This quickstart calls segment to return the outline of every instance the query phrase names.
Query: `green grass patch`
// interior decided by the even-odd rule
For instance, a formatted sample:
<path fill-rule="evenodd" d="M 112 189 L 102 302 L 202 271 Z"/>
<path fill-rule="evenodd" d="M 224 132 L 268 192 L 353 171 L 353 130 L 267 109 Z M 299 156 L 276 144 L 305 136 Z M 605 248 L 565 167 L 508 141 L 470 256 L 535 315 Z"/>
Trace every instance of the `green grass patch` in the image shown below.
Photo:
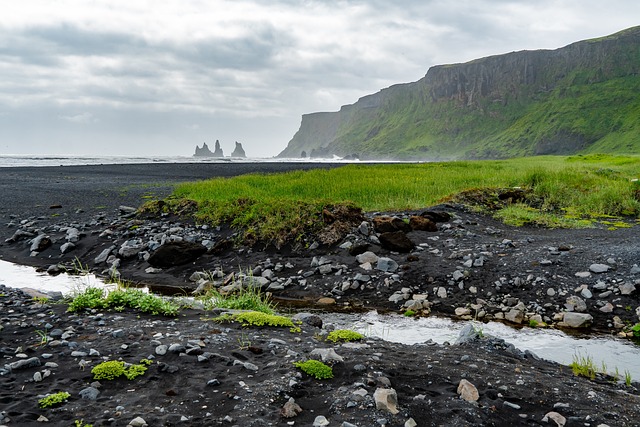
<path fill-rule="evenodd" d="M 171 199 L 147 203 L 143 211 L 173 211 L 194 214 L 199 221 L 217 225 L 225 223 L 242 232 L 245 240 L 281 243 L 293 241 L 303 242 L 333 223 L 334 217 L 322 213 L 344 207 L 369 211 L 398 211 L 420 209 L 446 201 L 465 203 L 496 214 L 505 221 L 517 225 L 532 224 L 549 227 L 587 227 L 592 219 L 604 215 L 616 217 L 630 216 L 637 217 L 640 212 L 640 187 L 637 180 L 640 167 L 640 157 L 593 154 L 569 157 L 545 156 L 503 160 L 440 162 L 417 164 L 353 165 L 327 170 L 300 171 L 274 174 L 253 174 L 230 178 L 220 178 L 178 185 Z"/>
<path fill-rule="evenodd" d="M 126 288 L 122 287 L 107 293 L 104 289 L 95 287 L 89 287 L 74 296 L 69 303 L 67 312 L 76 312 L 88 309 L 112 309 L 120 312 L 126 308 L 134 309 L 144 313 L 155 315 L 176 316 L 179 312 L 180 308 L 179 304 L 171 300 L 133 288 Z"/>
<path fill-rule="evenodd" d="M 258 287 L 250 286 L 243 288 L 234 294 L 223 295 L 216 289 L 209 290 L 204 296 L 200 298 L 206 309 L 219 308 L 238 310 L 250 310 L 270 314 L 274 314 L 276 306 Z"/>
<path fill-rule="evenodd" d="M 130 380 L 132 380 L 145 374 L 148 366 L 153 362 L 147 359 L 142 359 L 139 364 L 132 364 L 128 366 L 125 366 L 125 362 L 121 361 L 106 361 L 99 364 L 94 367 L 91 372 L 95 380 L 99 380 L 103 379 L 108 380 L 112 380 L 123 376 Z"/>

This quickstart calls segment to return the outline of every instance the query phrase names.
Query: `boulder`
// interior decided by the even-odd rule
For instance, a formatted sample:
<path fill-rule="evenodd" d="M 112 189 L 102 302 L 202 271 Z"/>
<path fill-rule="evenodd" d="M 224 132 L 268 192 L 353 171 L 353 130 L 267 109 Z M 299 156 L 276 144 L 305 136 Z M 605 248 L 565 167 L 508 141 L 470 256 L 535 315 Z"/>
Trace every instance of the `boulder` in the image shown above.
<path fill-rule="evenodd" d="M 414 249 L 415 246 L 413 242 L 408 238 L 404 232 L 400 231 L 396 231 L 394 232 L 388 232 L 380 234 L 379 239 L 381 244 L 383 248 L 393 251 L 403 253 L 407 253 Z"/>
<path fill-rule="evenodd" d="M 199 243 L 194 243 L 183 241 L 179 242 L 170 242 L 164 244 L 151 254 L 148 260 L 149 264 L 158 268 L 165 268 L 185 264 L 193 261 L 203 254 L 207 252 L 207 248 Z"/>
<path fill-rule="evenodd" d="M 395 415 L 400 411 L 397 408 L 397 394 L 395 390 L 391 388 L 378 388 L 374 393 L 374 398 L 376 405 L 376 409 L 383 410 Z"/>
<path fill-rule="evenodd" d="M 563 318 L 562 326 L 573 328 L 585 328 L 590 326 L 593 319 L 591 315 L 586 313 L 566 312 Z"/>
<path fill-rule="evenodd" d="M 419 231 L 423 231 L 434 232 L 438 231 L 436 223 L 430 219 L 420 216 L 411 216 L 409 222 L 409 224 L 412 230 Z"/>
<path fill-rule="evenodd" d="M 398 231 L 410 232 L 412 229 L 410 225 L 402 219 L 395 217 L 383 216 L 373 218 L 372 223 L 373 221 L 374 230 L 379 233 L 384 233 Z"/>
<path fill-rule="evenodd" d="M 465 379 L 461 379 L 461 380 L 457 389 L 457 393 L 459 394 L 462 399 L 468 402 L 477 402 L 479 398 L 479 393 L 476 387 L 472 383 Z"/>

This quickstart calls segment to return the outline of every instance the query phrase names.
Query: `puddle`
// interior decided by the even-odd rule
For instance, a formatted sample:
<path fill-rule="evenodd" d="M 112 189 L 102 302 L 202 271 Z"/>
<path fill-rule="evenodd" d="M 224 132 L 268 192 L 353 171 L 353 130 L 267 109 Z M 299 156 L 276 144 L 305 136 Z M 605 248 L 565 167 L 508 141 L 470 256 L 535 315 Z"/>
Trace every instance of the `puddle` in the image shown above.
<path fill-rule="evenodd" d="M 513 328 L 499 322 L 479 323 L 475 324 L 482 329 L 483 334 L 501 338 L 523 351 L 530 350 L 540 357 L 566 365 L 572 363 L 574 355 L 591 356 L 599 370 L 605 363 L 608 373 L 614 373 L 617 366 L 621 378 L 624 379 L 625 370 L 629 371 L 634 380 L 640 380 L 640 347 L 629 340 L 603 336 L 593 337 L 576 337 L 555 329 Z M 377 337 L 392 342 L 407 344 L 423 343 L 430 340 L 441 344 L 445 342 L 455 343 L 460 331 L 467 322 L 432 316 L 425 318 L 411 318 L 395 314 L 381 315 L 374 311 L 361 315 L 337 315 L 337 325 L 357 331 L 366 336 Z"/>
<path fill-rule="evenodd" d="M 99 278 L 92 274 L 79 276 L 74 276 L 63 273 L 53 277 L 45 272 L 39 273 L 34 267 L 18 265 L 5 261 L 0 260 L 0 284 L 14 288 L 27 288 L 34 289 L 48 293 L 53 292 L 60 292 L 65 296 L 83 289 L 89 286 L 108 286 Z"/>
<path fill-rule="evenodd" d="M 627 340 L 610 337 L 576 337 L 558 330 L 525 328 L 516 329 L 498 322 L 478 323 L 485 335 L 495 336 L 513 344 L 521 350 L 530 350 L 540 357 L 567 365 L 571 363 L 575 354 L 592 357 L 599 369 L 603 362 L 612 374 L 617 366 L 621 377 L 627 369 L 635 381 L 640 380 L 640 347 Z M 445 318 L 433 317 L 415 319 L 399 315 L 381 315 L 376 312 L 369 312 L 364 314 L 345 314 L 333 313 L 326 316 L 331 318 L 330 323 L 334 323 L 343 328 L 355 330 L 367 336 L 379 337 L 388 341 L 406 344 L 416 344 L 432 340 L 440 344 L 446 341 L 453 343 L 466 323 Z M 23 266 L 0 260 L 0 284 L 16 288 L 31 288 L 46 292 L 61 292 L 64 296 L 90 286 L 110 286 L 94 275 L 72 276 L 63 273 L 57 276 L 51 276 L 45 273 L 38 273 L 34 267 Z"/>

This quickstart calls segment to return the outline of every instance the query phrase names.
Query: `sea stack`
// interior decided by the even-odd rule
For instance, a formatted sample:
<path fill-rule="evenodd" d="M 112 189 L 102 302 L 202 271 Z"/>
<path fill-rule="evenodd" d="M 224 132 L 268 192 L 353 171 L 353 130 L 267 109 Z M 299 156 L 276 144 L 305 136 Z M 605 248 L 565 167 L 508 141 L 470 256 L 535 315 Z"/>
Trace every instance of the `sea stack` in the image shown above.
<path fill-rule="evenodd" d="M 246 158 L 246 154 L 241 144 L 242 143 L 240 143 L 236 141 L 235 144 L 235 148 L 230 157 Z"/>
<path fill-rule="evenodd" d="M 196 145 L 195 152 L 193 156 L 196 157 L 209 157 L 213 156 L 213 154 L 208 147 L 206 143 L 203 143 L 203 145 L 201 149 L 198 145 Z"/>

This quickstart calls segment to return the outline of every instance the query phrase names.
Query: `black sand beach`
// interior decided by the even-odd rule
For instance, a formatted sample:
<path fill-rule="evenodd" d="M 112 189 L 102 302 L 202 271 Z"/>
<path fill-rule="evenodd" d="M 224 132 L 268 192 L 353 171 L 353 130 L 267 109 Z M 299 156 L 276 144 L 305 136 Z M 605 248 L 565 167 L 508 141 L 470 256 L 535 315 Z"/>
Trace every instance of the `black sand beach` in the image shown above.
<path fill-rule="evenodd" d="M 5 260 L 44 267 L 79 259 L 99 274 L 107 267 L 94 259 L 110 246 L 123 279 L 146 284 L 161 282 L 188 295 L 197 285 L 188 279 L 191 272 L 216 269 L 239 276 L 239 267 L 253 269 L 275 297 L 305 302 L 304 309 L 324 320 L 303 322 L 299 333 L 280 328 L 245 328 L 233 323 L 214 323 L 210 312 L 186 308 L 177 318 L 101 310 L 78 314 L 66 313 L 66 305 L 36 300 L 14 289 L 0 288 L 0 426 L 74 426 L 80 421 L 98 426 L 222 425 L 235 426 L 500 426 L 523 425 L 560 426 L 640 426 L 640 400 L 637 383 L 626 385 L 624 379 L 598 374 L 594 380 L 575 376 L 569 367 L 542 360 L 498 339 L 483 337 L 455 345 L 426 344 L 407 346 L 369 338 L 353 345 L 325 341 L 331 322 L 330 310 L 380 309 L 401 312 L 415 301 L 435 314 L 482 320 L 506 318 L 510 324 L 534 314 L 550 319 L 565 308 L 569 297 L 578 296 L 586 306 L 571 309 L 592 318 L 593 326 L 585 331 L 618 334 L 615 317 L 625 324 L 636 323 L 639 228 L 575 230 L 516 229 L 458 206 L 442 205 L 435 209 L 453 216 L 432 232 L 414 230 L 406 234 L 418 247 L 410 254 L 398 253 L 371 243 L 368 250 L 399 265 L 392 273 L 366 269 L 341 243 L 302 250 L 235 247 L 219 252 L 210 251 L 188 264 L 147 272 L 149 265 L 141 255 L 130 256 L 119 250 L 131 240 L 145 242 L 157 235 L 216 240 L 222 232 L 197 227 L 187 218 L 140 218 L 121 211 L 120 206 L 137 207 L 149 198 L 167 197 L 176 182 L 247 173 L 334 167 L 338 164 L 152 164 L 0 169 L 0 256 Z M 136 363 L 145 358 L 154 360 L 146 374 L 133 380 L 93 380 L 90 369 L 105 359 Z M 334 364 L 334 379 L 320 381 L 300 372 L 292 363 L 322 354 Z M 60 391 L 71 393 L 67 403 L 55 408 L 38 409 L 38 398 Z M 49 235 L 53 244 L 34 254 L 20 232 Z M 64 254 L 59 249 L 72 227 L 81 233 L 74 250 Z M 470 394 L 459 394 L 464 379 L 472 384 Z M 595 264 L 609 266 L 605 271 L 589 272 Z M 356 229 L 347 240 L 363 239 Z M 297 310 L 282 306 L 291 315 Z M 415 213 L 397 213 L 406 218 Z"/>

